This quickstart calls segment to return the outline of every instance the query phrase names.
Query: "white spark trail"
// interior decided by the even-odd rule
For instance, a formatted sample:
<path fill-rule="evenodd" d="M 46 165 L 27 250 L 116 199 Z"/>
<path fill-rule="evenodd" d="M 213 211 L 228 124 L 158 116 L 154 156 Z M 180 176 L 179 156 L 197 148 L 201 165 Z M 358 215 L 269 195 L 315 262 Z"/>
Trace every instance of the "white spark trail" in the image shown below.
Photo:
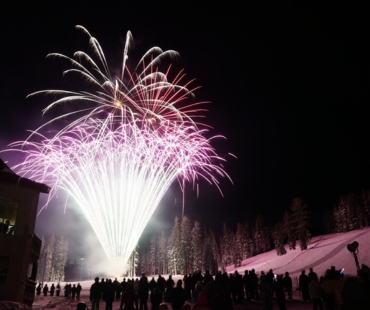
<path fill-rule="evenodd" d="M 122 71 L 117 78 L 113 79 L 103 52 L 98 42 L 81 26 L 76 27 L 88 34 L 96 61 L 84 52 L 75 52 L 76 60 L 60 54 L 51 54 L 51 56 L 69 61 L 73 68 L 64 73 L 79 73 L 83 85 L 88 82 L 89 90 L 76 91 L 54 90 L 38 91 L 30 95 L 52 95 L 54 99 L 42 112 L 46 113 L 58 106 L 74 104 L 73 110 L 53 118 L 32 132 L 26 140 L 12 143 L 6 152 L 21 152 L 25 157 L 23 161 L 13 166 L 14 171 L 25 177 L 47 184 L 52 188 L 45 208 L 59 191 L 65 191 L 78 205 L 94 231 L 112 265 L 122 269 L 135 248 L 142 233 L 167 190 L 176 180 L 183 191 L 185 182 L 196 184 L 203 179 L 219 188 L 218 178 L 230 178 L 221 165 L 226 160 L 218 156 L 210 142 L 220 136 L 207 137 L 209 130 L 198 128 L 204 125 L 195 120 L 205 110 L 197 107 L 206 102 L 193 102 L 195 89 L 189 86 L 193 81 L 183 83 L 185 76 L 181 70 L 171 82 L 169 78 L 171 66 L 165 71 L 160 70 L 159 65 L 169 56 L 173 57 L 178 54 L 173 51 L 163 51 L 158 48 L 152 48 L 144 55 L 132 73 L 127 66 L 129 46 L 132 42 L 132 34 L 128 32 L 124 51 Z M 65 122 L 58 131 L 46 131 L 48 126 Z"/>

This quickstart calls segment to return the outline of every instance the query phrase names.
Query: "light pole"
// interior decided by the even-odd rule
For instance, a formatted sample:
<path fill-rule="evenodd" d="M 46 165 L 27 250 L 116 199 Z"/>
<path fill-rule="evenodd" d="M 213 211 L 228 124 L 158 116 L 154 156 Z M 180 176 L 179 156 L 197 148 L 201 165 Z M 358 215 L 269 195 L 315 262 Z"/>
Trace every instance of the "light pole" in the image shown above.
<path fill-rule="evenodd" d="M 360 270 L 360 266 L 358 261 L 357 252 L 358 254 L 358 249 L 359 245 L 357 241 L 355 241 L 350 244 L 347 245 L 347 248 L 349 252 L 351 252 L 354 257 L 358 273 Z"/>

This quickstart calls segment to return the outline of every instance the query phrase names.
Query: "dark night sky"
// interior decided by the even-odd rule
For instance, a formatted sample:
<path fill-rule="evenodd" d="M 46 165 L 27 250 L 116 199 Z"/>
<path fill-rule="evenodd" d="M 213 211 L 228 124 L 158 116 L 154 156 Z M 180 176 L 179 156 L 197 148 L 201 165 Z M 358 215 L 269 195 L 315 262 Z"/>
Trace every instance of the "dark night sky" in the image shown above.
<path fill-rule="evenodd" d="M 212 4 L 192 4 L 188 2 L 152 2 L 148 4 L 126 4 L 122 1 L 94 3 L 89 1 L 30 1 L 25 5 L 15 2 L 2 9 L 1 28 L 1 80 L 2 90 L 0 94 L 1 114 L 0 137 L 1 147 L 15 139 L 26 138 L 26 129 L 34 129 L 41 116 L 41 109 L 47 105 L 46 99 L 30 100 L 24 98 L 31 92 L 55 87 L 62 80 L 61 71 L 44 58 L 48 53 L 57 52 L 68 55 L 79 49 L 87 50 L 75 25 L 83 25 L 101 44 L 111 65 L 119 65 L 125 36 L 128 30 L 132 31 L 137 49 L 143 51 L 156 45 L 164 49 L 174 49 L 182 55 L 180 62 L 189 77 L 198 79 L 196 83 L 202 87 L 197 93 L 199 100 L 210 100 L 208 121 L 214 128 L 213 133 L 226 135 L 227 140 L 219 142 L 215 147 L 220 154 L 233 153 L 238 159 L 229 158 L 226 169 L 235 183 L 221 182 L 224 195 L 223 199 L 215 187 L 203 185 L 198 200 L 192 191 L 187 199 L 185 213 L 192 219 L 219 228 L 224 221 L 231 225 L 261 213 L 269 222 L 280 218 L 295 196 L 301 196 L 314 212 L 331 207 L 339 195 L 370 187 L 370 171 L 368 139 L 370 130 L 369 113 L 369 87 L 370 77 L 368 38 L 369 20 L 365 15 L 369 7 L 351 5 L 335 7 L 323 4 L 315 6 L 299 4 L 249 4 L 237 5 L 224 1 Z M 174 215 L 181 215 L 181 203 L 173 203 L 182 199 L 177 190 L 167 196 L 169 206 L 160 206 L 152 219 L 158 227 L 171 226 Z M 48 210 L 48 216 L 59 216 L 56 211 Z"/>

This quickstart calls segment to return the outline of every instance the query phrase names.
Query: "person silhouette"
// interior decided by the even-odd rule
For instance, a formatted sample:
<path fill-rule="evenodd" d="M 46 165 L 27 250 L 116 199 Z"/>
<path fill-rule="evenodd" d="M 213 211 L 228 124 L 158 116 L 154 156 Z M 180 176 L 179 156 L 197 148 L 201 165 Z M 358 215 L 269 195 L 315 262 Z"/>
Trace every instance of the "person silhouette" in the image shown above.
<path fill-rule="evenodd" d="M 48 289 L 49 291 L 48 286 L 46 283 L 43 289 L 43 293 L 45 297 L 46 295 L 47 297 Z"/>
<path fill-rule="evenodd" d="M 5 222 L 1 223 L 0 226 L 0 232 L 6 234 L 8 231 L 10 225 L 10 221 L 9 220 L 5 220 Z"/>

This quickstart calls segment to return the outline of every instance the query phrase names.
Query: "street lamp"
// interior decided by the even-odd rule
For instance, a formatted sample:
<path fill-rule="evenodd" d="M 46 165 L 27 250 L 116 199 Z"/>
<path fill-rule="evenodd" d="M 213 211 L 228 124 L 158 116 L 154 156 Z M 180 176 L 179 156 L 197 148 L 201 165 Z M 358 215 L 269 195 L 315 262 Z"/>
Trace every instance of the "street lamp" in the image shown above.
<path fill-rule="evenodd" d="M 351 252 L 354 257 L 358 273 L 360 270 L 360 268 L 357 256 L 359 244 L 357 241 L 355 241 L 347 245 L 347 248 L 349 252 Z"/>

